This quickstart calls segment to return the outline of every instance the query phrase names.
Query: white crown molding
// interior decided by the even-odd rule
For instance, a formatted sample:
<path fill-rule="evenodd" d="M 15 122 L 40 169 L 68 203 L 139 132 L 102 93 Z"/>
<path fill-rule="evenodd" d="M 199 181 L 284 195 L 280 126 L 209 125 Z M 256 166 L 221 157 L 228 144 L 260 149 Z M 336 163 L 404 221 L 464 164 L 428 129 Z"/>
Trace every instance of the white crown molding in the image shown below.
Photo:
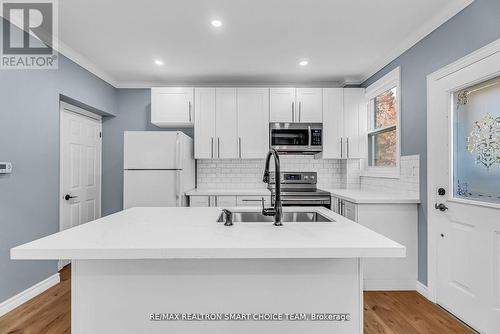
<path fill-rule="evenodd" d="M 60 277 L 59 272 L 42 281 L 34 285 L 14 296 L 0 303 L 0 317 L 21 305 L 55 285 L 60 282 Z"/>
<path fill-rule="evenodd" d="M 317 82 L 313 81 L 309 82 L 265 82 L 227 81 L 214 81 L 208 82 L 200 81 L 178 82 L 180 81 L 166 82 L 151 82 L 147 81 L 143 82 L 122 81 L 116 83 L 115 87 L 121 89 L 161 87 L 240 87 L 294 87 L 298 88 L 305 87 L 333 88 L 337 88 L 345 86 L 345 81 L 325 81 Z"/>
<path fill-rule="evenodd" d="M 96 76 L 111 85 L 116 88 L 118 84 L 117 80 L 116 80 L 110 75 L 81 54 L 77 52 L 59 39 L 57 51 L 64 56 L 83 68 Z"/>
<path fill-rule="evenodd" d="M 390 52 L 383 58 L 376 62 L 367 72 L 363 74 L 360 81 L 363 83 L 390 63 L 427 36 L 465 8 L 471 4 L 475 0 L 462 0 L 458 1 L 450 1 L 450 4 L 445 9 L 438 13 L 418 30 L 401 43 L 395 49 Z"/>

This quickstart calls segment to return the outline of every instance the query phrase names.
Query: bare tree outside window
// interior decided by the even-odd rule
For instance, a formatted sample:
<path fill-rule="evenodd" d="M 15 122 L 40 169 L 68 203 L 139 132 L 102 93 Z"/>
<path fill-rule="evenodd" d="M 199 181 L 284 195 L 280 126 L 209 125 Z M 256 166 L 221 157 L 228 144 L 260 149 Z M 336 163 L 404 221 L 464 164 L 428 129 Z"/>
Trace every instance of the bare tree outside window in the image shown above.
<path fill-rule="evenodd" d="M 397 133 L 396 129 L 397 123 L 397 91 L 394 87 L 393 89 L 388 90 L 374 98 L 374 108 L 371 127 L 373 130 L 368 133 L 369 147 L 369 166 L 379 166 L 392 167 L 396 166 L 397 160 L 396 156 L 397 152 Z"/>

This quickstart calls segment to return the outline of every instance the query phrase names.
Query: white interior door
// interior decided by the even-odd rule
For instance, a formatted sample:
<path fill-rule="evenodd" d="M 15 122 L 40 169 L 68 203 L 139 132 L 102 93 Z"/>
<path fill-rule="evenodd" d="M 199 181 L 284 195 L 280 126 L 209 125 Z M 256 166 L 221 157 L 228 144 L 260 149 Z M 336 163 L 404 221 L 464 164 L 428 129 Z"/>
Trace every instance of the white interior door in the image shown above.
<path fill-rule="evenodd" d="M 483 333 L 500 333 L 500 107 L 500 43 L 497 43 L 495 51 L 484 49 L 430 76 L 428 80 L 428 148 L 429 288 L 431 298 L 475 329 Z"/>
<path fill-rule="evenodd" d="M 80 109 L 61 102 L 61 110 L 60 167 L 60 231 L 97 219 L 101 216 L 101 119 L 93 118 L 77 113 Z M 63 262 L 60 266 L 67 264 Z"/>
<path fill-rule="evenodd" d="M 61 193 L 62 220 L 61 229 L 66 229 L 100 218 L 101 212 L 101 121 L 73 112 L 71 107 L 66 105 L 62 109 L 61 167 L 62 180 Z"/>

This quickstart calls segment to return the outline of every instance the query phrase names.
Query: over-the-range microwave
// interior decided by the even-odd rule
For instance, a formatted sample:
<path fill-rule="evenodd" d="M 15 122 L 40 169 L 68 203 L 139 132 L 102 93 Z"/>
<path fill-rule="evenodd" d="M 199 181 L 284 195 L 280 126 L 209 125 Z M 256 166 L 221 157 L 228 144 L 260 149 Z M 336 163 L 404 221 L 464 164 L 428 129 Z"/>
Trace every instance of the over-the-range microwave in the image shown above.
<path fill-rule="evenodd" d="M 270 147 L 281 153 L 288 154 L 314 154 L 322 152 L 323 134 L 323 128 L 321 123 L 270 123 Z"/>

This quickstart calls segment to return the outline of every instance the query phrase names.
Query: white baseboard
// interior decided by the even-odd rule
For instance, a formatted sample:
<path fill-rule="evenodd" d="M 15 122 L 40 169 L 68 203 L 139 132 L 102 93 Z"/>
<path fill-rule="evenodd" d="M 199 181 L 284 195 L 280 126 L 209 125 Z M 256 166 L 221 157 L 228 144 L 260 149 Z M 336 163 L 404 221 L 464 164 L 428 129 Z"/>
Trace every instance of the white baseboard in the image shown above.
<path fill-rule="evenodd" d="M 412 280 L 387 280 L 365 279 L 363 287 L 365 291 L 404 291 L 406 290 L 415 291 L 416 287 L 416 281 Z"/>
<path fill-rule="evenodd" d="M 0 303 L 0 316 L 2 316 L 21 305 L 38 295 L 60 282 L 60 277 L 59 272 L 42 281 L 34 285 L 14 296 Z"/>
<path fill-rule="evenodd" d="M 418 281 L 416 283 L 416 291 L 426 298 L 426 299 L 430 299 L 428 297 L 428 293 L 427 286 Z"/>

